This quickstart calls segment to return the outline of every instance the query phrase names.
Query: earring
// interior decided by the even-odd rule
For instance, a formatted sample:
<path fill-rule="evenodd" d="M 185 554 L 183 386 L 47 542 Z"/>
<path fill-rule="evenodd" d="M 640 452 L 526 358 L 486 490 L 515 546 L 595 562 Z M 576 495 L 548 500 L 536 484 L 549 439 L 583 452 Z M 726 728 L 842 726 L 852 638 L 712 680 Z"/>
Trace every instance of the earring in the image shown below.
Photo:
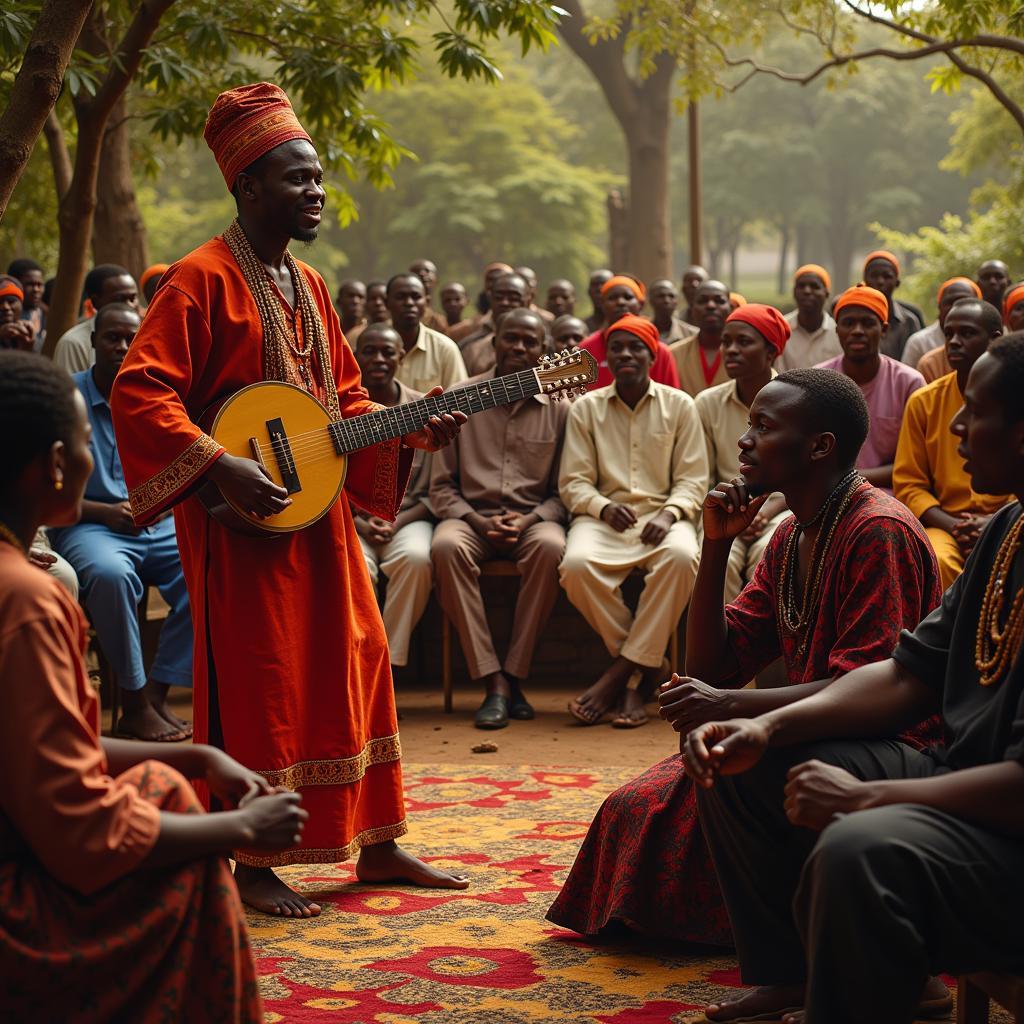
<path fill-rule="evenodd" d="M 54 491 L 61 491 L 64 485 L 62 479 L 59 478 L 54 481 Z"/>

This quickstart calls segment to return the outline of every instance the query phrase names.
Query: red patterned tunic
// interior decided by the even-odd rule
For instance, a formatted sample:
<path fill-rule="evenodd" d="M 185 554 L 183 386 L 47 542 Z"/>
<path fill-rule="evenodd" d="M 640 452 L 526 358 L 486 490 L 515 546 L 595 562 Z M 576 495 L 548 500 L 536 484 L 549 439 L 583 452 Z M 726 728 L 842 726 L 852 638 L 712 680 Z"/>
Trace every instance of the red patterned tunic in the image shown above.
<path fill-rule="evenodd" d="M 859 489 L 837 529 L 830 563 L 824 570 L 821 603 L 804 663 L 797 662 L 798 638 L 778 627 L 776 585 L 788 537 L 796 526 L 792 517 L 779 526 L 748 586 L 726 610 L 730 643 L 739 661 L 739 671 L 731 678 L 705 680 L 723 687 L 738 686 L 782 656 L 791 685 L 842 676 L 856 667 L 889 658 L 902 628 L 912 628 L 939 603 L 941 595 L 936 560 L 920 524 L 901 503 L 866 483 Z M 562 890 L 547 914 L 549 920 L 586 935 L 596 935 L 615 921 L 635 930 L 680 941 L 731 946 L 731 931 L 712 862 L 698 822 L 694 792 L 676 753 L 609 796 L 597 814 Z M 939 722 L 932 718 L 901 738 L 919 748 L 940 739 Z"/>

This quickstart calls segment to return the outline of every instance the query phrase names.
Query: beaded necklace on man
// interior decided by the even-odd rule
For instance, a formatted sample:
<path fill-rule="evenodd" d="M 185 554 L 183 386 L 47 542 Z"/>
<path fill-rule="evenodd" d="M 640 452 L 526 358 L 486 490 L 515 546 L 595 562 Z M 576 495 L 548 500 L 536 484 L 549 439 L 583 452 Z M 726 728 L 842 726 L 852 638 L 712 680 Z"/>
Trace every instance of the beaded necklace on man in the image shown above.
<path fill-rule="evenodd" d="M 851 503 L 854 494 L 865 481 L 856 471 L 851 471 L 839 482 L 813 517 L 804 523 L 797 522 L 787 541 L 777 586 L 777 602 L 779 622 L 782 628 L 799 637 L 798 657 L 805 657 L 820 603 L 823 578 L 840 521 Z M 797 597 L 797 585 L 799 574 L 799 541 L 804 532 L 821 521 L 821 525 L 808 561 L 808 573 L 800 602 Z"/>
<path fill-rule="evenodd" d="M 975 660 L 981 685 L 989 686 L 999 681 L 1011 665 L 1024 640 L 1024 587 L 1019 588 L 1011 599 L 1009 609 L 1004 618 L 1003 611 L 1012 577 L 1015 559 L 1021 547 L 1024 518 L 1022 514 L 1001 542 L 986 585 L 977 630 Z"/>

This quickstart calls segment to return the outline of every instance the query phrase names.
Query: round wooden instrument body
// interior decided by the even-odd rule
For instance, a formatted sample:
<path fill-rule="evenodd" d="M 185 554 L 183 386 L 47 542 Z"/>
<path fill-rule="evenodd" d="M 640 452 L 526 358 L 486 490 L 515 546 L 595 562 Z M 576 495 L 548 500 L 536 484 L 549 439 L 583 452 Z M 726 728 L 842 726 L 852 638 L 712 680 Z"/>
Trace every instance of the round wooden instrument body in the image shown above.
<path fill-rule="evenodd" d="M 314 523 L 326 514 L 338 498 L 346 477 L 348 458 L 336 453 L 328 431 L 332 419 L 319 401 L 301 388 L 287 383 L 270 381 L 253 384 L 235 393 L 220 407 L 212 426 L 211 435 L 230 455 L 251 459 L 257 458 L 252 439 L 259 447 L 259 459 L 275 483 L 283 484 L 279 453 L 290 458 L 301 489 L 290 494 L 292 504 L 282 512 L 265 519 L 260 519 L 231 504 L 233 511 L 257 530 L 272 533 L 294 532 Z M 269 424 L 279 420 L 287 438 L 287 455 L 279 442 L 272 440 Z"/>

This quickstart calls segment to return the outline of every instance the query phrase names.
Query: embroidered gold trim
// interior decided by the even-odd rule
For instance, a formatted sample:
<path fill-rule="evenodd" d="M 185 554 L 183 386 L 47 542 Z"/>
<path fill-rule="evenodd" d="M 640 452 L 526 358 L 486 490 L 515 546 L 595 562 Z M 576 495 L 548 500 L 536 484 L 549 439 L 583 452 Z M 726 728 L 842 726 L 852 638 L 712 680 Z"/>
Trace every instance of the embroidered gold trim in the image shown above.
<path fill-rule="evenodd" d="M 293 864 L 320 864 L 337 862 L 350 859 L 364 846 L 376 845 L 391 840 L 399 838 L 408 832 L 407 820 L 403 819 L 400 823 L 367 830 L 360 833 L 344 846 L 335 848 L 303 848 L 265 856 L 234 853 L 233 857 L 237 862 L 247 866 L 258 867 L 278 867 Z"/>
<path fill-rule="evenodd" d="M 376 458 L 371 498 L 372 507 L 368 511 L 391 521 L 395 520 L 403 495 L 396 495 L 396 486 L 398 474 L 401 443 L 400 438 L 380 444 L 376 448 Z"/>
<path fill-rule="evenodd" d="M 165 468 L 129 493 L 129 500 L 134 518 L 138 521 L 144 519 L 149 512 L 167 504 L 171 498 L 190 484 L 223 450 L 209 435 L 202 434 Z"/>
<path fill-rule="evenodd" d="M 390 736 L 371 739 L 358 754 L 350 758 L 302 761 L 279 770 L 259 770 L 271 785 L 285 787 L 293 790 L 303 787 L 351 784 L 362 778 L 369 766 L 401 760 L 401 749 L 398 733 Z"/>

